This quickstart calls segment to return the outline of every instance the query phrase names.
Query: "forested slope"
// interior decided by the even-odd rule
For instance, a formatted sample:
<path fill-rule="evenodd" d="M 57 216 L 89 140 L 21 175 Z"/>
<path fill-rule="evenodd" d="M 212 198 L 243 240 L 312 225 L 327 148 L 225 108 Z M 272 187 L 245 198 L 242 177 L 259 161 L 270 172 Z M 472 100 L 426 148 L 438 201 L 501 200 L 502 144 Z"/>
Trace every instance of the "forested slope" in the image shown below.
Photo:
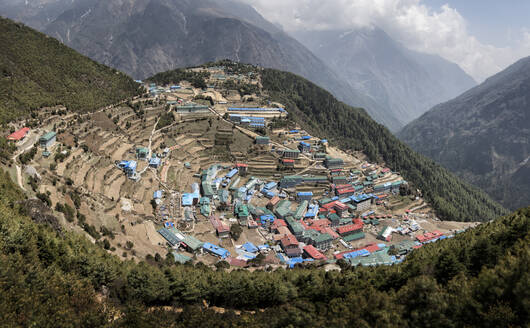
<path fill-rule="evenodd" d="M 126 75 L 113 69 L 97 63 L 65 46 L 58 41 L 23 25 L 0 17 L 0 123 L 27 115 L 31 111 L 46 106 L 63 105 L 74 111 L 86 111 L 121 101 L 138 93 L 139 85 Z"/>
<path fill-rule="evenodd" d="M 353 108 L 335 99 L 330 93 L 308 81 L 293 74 L 265 68 L 262 72 L 262 81 L 264 89 L 269 92 L 272 100 L 285 104 L 291 119 L 299 123 L 311 133 L 318 136 L 329 139 L 332 143 L 344 149 L 363 150 L 373 161 L 383 161 L 393 170 L 401 172 L 405 179 L 413 183 L 424 192 L 424 196 L 442 219 L 462 221 L 487 221 L 507 212 L 482 191 L 464 182 L 433 161 L 416 153 L 390 133 L 387 129 L 370 118 L 363 109 Z"/>

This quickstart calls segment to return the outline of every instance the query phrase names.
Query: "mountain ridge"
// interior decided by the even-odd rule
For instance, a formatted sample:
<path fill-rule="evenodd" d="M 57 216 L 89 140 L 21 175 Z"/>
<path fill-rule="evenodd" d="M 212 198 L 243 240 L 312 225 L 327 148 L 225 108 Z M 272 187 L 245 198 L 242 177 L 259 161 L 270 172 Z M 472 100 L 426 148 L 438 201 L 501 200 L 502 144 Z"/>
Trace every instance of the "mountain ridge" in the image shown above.
<path fill-rule="evenodd" d="M 398 130 L 433 106 L 443 101 L 451 99 L 466 90 L 476 85 L 475 81 L 456 65 L 438 56 L 421 53 L 408 49 L 393 39 L 384 30 L 374 27 L 351 30 L 311 31 L 294 33 L 294 36 L 305 45 L 356 89 L 368 96 L 380 105 L 383 111 L 372 115 L 379 121 L 383 123 L 393 131 Z"/>
<path fill-rule="evenodd" d="M 530 90 L 530 56 L 518 61 L 503 71 L 487 79 L 480 85 L 445 103 L 436 106 L 406 127 L 397 135 L 414 149 L 434 159 L 465 179 L 489 192 L 493 197 L 508 207 L 513 209 L 529 204 L 530 183 L 529 166 L 530 147 L 528 143 L 530 136 L 529 124 L 530 120 L 530 100 L 528 95 Z"/>

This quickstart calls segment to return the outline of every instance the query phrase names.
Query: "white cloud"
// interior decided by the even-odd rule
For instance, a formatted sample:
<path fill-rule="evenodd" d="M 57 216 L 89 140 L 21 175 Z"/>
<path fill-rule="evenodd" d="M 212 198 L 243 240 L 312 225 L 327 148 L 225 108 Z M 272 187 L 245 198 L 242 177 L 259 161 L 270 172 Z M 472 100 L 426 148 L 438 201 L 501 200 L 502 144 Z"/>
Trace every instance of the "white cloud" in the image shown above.
<path fill-rule="evenodd" d="M 447 5 L 434 9 L 425 5 L 419 0 L 241 0 L 252 5 L 266 18 L 274 23 L 281 25 L 286 31 L 307 30 L 321 30 L 365 27 L 374 25 L 383 29 L 395 39 L 412 49 L 439 55 L 459 65 L 479 82 L 503 69 L 521 57 L 530 55 L 530 31 L 521 31 L 520 36 L 513 46 L 502 48 L 482 43 L 468 32 L 465 19 L 454 9 Z"/>

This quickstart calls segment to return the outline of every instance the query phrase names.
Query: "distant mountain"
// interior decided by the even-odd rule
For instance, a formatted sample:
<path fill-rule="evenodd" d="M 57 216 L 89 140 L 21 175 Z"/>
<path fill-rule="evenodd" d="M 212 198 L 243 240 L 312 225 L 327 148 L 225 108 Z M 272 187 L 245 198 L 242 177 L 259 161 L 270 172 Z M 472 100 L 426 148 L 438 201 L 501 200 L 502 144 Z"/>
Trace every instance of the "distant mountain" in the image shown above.
<path fill-rule="evenodd" d="M 485 190 L 495 199 L 511 209 L 530 205 L 530 56 L 519 61 L 500 73 L 490 78 L 480 85 L 452 100 L 435 107 L 407 126 L 399 133 L 399 137 L 416 150 L 434 159 L 473 184 Z"/>
<path fill-rule="evenodd" d="M 344 31 L 314 31 L 294 33 L 294 36 L 333 69 L 357 91 L 371 98 L 382 110 L 375 112 L 369 111 L 374 118 L 395 132 L 433 106 L 456 96 L 476 85 L 475 81 L 456 65 L 438 56 L 425 54 L 409 50 L 391 38 L 381 29 L 375 27 Z"/>
<path fill-rule="evenodd" d="M 352 105 L 366 108 L 373 117 L 385 117 L 378 114 L 385 110 L 371 98 L 352 88 L 350 84 L 342 79 L 321 60 L 314 55 L 303 45 L 266 20 L 250 6 L 236 1 L 226 0 L 122 0 L 118 1 L 96 0 L 39 0 L 30 3 L 23 0 L 10 0 L 0 6 L 0 13 L 27 23 L 58 39 L 67 45 L 101 63 L 118 69 L 136 78 L 145 78 L 159 72 L 181 67 L 187 67 L 221 59 L 226 59 L 289 71 L 302 76 L 329 90 L 342 101 Z M 62 6 L 63 12 L 56 9 Z"/>

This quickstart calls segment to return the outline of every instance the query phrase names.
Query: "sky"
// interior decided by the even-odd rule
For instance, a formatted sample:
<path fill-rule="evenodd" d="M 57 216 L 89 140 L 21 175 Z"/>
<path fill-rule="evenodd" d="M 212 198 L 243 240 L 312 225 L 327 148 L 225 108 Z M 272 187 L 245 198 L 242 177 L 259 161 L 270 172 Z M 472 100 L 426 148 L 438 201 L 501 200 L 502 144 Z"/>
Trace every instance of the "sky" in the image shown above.
<path fill-rule="evenodd" d="M 349 29 L 374 26 L 380 27 L 395 39 L 411 49 L 433 54 L 437 54 L 457 64 L 478 82 L 502 70 L 522 57 L 530 56 L 530 0 L 242 0 L 252 5 L 268 20 L 283 27 L 285 31 L 311 30 Z"/>

